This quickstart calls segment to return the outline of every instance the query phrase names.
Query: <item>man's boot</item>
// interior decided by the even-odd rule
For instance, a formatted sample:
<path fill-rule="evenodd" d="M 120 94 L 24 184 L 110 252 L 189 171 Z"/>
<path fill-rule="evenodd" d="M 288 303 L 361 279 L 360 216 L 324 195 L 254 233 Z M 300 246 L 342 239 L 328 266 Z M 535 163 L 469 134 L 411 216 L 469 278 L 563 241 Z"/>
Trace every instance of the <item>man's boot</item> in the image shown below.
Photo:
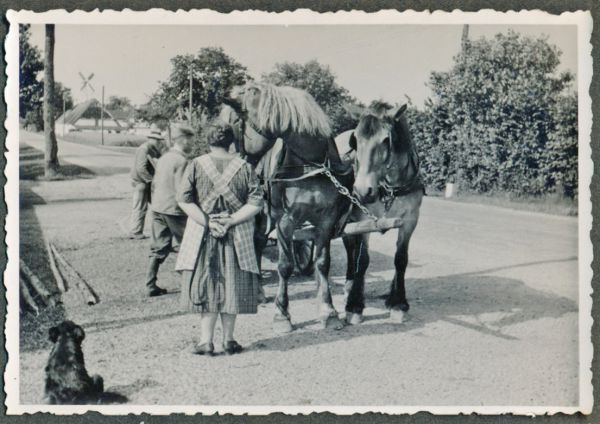
<path fill-rule="evenodd" d="M 150 263 L 148 268 L 146 280 L 146 285 L 148 292 L 148 296 L 151 297 L 159 296 L 167 293 L 167 290 L 156 285 L 157 279 L 157 274 L 162 260 L 155 257 L 151 257 Z"/>

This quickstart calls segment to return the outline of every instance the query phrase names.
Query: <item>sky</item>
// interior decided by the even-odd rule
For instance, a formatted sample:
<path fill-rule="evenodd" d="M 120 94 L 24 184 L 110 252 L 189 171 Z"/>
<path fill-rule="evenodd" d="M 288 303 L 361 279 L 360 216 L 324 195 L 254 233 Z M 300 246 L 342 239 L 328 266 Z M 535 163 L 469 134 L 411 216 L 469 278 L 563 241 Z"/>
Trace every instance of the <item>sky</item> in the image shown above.
<path fill-rule="evenodd" d="M 302 63 L 315 59 L 329 67 L 337 77 L 338 83 L 348 89 L 353 96 L 366 103 L 379 98 L 393 103 L 405 101 L 407 95 L 419 107 L 430 94 L 426 84 L 432 71 L 444 71 L 451 68 L 453 56 L 459 53 L 462 25 L 381 25 L 255 26 L 85 25 L 57 25 L 55 32 L 55 79 L 71 88 L 76 101 L 85 99 L 85 93 L 80 91 L 82 81 L 79 72 L 87 76 L 94 73 L 91 81 L 98 99 L 103 85 L 106 98 L 112 95 L 126 96 L 136 104 L 146 103 L 149 95 L 157 89 L 159 82 L 168 78 L 171 68 L 170 59 L 178 54 L 196 53 L 201 47 L 218 46 L 248 69 L 249 73 L 256 78 L 272 70 L 275 63 L 286 61 Z M 577 71 L 577 35 L 575 26 L 563 25 L 470 25 L 470 38 L 490 37 L 499 32 L 507 32 L 509 28 L 528 36 L 545 36 L 562 51 L 560 70 Z M 44 25 L 31 25 L 32 43 L 44 51 Z"/>

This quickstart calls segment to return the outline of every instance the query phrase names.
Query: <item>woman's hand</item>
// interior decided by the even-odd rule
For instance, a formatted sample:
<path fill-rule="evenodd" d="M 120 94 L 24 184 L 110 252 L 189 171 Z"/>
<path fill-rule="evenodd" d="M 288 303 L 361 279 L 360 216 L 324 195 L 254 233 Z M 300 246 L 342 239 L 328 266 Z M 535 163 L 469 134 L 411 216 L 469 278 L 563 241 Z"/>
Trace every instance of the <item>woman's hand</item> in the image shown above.
<path fill-rule="evenodd" d="M 216 220 L 210 219 L 208 224 L 210 233 L 213 237 L 217 238 L 221 238 L 226 234 L 227 230 Z"/>
<path fill-rule="evenodd" d="M 223 217 L 218 220 L 218 222 L 222 225 L 225 232 L 227 232 L 233 225 L 233 218 L 230 216 L 226 216 L 228 217 Z"/>

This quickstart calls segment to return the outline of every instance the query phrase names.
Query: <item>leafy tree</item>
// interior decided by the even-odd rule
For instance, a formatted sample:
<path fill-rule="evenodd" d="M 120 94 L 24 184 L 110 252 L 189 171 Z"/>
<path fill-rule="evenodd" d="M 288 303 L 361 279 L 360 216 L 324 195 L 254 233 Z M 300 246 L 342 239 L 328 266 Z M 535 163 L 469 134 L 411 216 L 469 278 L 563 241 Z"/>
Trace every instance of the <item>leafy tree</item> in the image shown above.
<path fill-rule="evenodd" d="M 106 102 L 105 108 L 109 110 L 122 110 L 131 108 L 132 104 L 130 99 L 124 96 L 110 96 L 107 103 Z"/>
<path fill-rule="evenodd" d="M 559 180 L 568 193 L 574 193 L 576 181 L 562 174 L 574 172 L 566 168 L 577 162 L 576 149 L 564 148 L 575 140 L 572 136 L 577 120 L 575 99 L 568 95 L 573 77 L 570 73 L 556 74 L 561 52 L 544 38 L 533 39 L 509 30 L 508 34 L 498 34 L 493 38 L 467 42 L 462 52 L 455 57 L 452 69 L 446 72 L 432 72 L 429 84 L 434 94 L 425 107 L 426 116 L 421 116 L 422 124 L 428 126 L 419 131 L 426 172 L 436 174 L 426 178 L 439 187 L 446 181 L 457 181 L 462 188 L 478 192 L 505 191 L 521 194 L 538 194 L 554 191 Z"/>
<path fill-rule="evenodd" d="M 55 81 L 54 84 L 54 95 L 52 98 L 54 122 L 62 115 L 63 109 L 63 96 L 65 101 L 65 109 L 68 110 L 72 108 L 74 104 L 71 92 L 71 90 L 60 83 Z M 42 131 L 44 129 L 43 110 L 42 104 L 41 103 L 29 111 L 25 120 L 27 125 L 32 126 L 38 131 Z"/>
<path fill-rule="evenodd" d="M 155 105 L 154 109 L 171 116 L 182 119 L 186 118 L 189 110 L 190 74 L 192 78 L 192 106 L 194 117 L 203 114 L 210 116 L 215 116 L 225 96 L 233 86 L 242 84 L 249 79 L 246 68 L 225 53 L 222 48 L 214 48 L 202 48 L 197 55 L 178 55 L 171 59 L 172 67 L 169 79 L 162 83 L 158 91 L 150 101 Z"/>
<path fill-rule="evenodd" d="M 140 120 L 155 124 L 162 129 L 169 129 L 170 122 L 177 121 L 187 121 L 189 114 L 190 72 L 192 77 L 192 124 L 198 135 L 198 152 L 204 152 L 206 145 L 202 132 L 207 120 L 217 115 L 221 104 L 233 86 L 244 84 L 250 78 L 245 67 L 226 54 L 222 48 L 201 48 L 197 55 L 178 55 L 171 59 L 172 69 L 169 78 L 161 83 L 157 91 L 153 94 L 148 102 L 137 109 L 137 115 Z"/>
<path fill-rule="evenodd" d="M 39 78 L 40 72 L 44 70 L 44 64 L 42 61 L 41 53 L 38 48 L 30 44 L 30 25 L 24 24 L 19 25 L 19 55 L 20 59 L 19 92 L 19 116 L 25 120 L 25 125 L 34 127 L 38 132 L 44 129 L 43 112 L 43 104 L 44 84 L 43 80 Z M 67 110 L 73 108 L 73 101 L 71 90 L 65 87 L 59 82 L 54 81 L 53 110 L 54 121 L 62 114 L 63 104 L 63 95 L 65 99 L 65 105 Z"/>
<path fill-rule="evenodd" d="M 328 66 L 319 64 L 315 59 L 304 64 L 290 62 L 276 63 L 274 71 L 262 76 L 263 81 L 277 85 L 287 85 L 305 90 L 312 95 L 325 112 L 329 116 L 334 134 L 337 134 L 354 127 L 356 123 L 344 110 L 344 104 L 357 104 L 357 100 L 350 95 L 347 89 L 339 85 L 336 81 L 336 77 Z"/>
<path fill-rule="evenodd" d="M 167 83 L 163 82 L 155 93 L 153 93 L 148 102 L 140 106 L 136 111 L 136 115 L 139 120 L 144 122 L 156 124 L 160 128 L 164 130 L 168 125 L 169 121 L 174 120 L 177 118 L 179 106 L 177 99 L 168 95 L 168 91 L 166 87 Z"/>
<path fill-rule="evenodd" d="M 20 117 L 29 121 L 35 121 L 34 115 L 30 112 L 35 112 L 41 108 L 43 93 L 43 82 L 38 79 L 38 75 L 43 69 L 43 64 L 40 51 L 30 43 L 30 25 L 22 24 L 19 27 L 19 62 L 20 66 L 19 81 L 19 113 Z M 29 120 L 25 118 L 30 114 Z"/>

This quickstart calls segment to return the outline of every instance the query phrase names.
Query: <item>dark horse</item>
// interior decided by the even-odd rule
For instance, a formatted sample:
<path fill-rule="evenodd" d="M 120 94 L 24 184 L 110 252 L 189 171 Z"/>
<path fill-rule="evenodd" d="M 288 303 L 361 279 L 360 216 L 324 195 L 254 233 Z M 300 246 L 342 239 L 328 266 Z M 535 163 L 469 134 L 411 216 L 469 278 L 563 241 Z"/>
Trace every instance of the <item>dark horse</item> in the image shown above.
<path fill-rule="evenodd" d="M 279 254 L 278 270 L 279 286 L 275 300 L 276 310 L 273 327 L 276 332 L 288 332 L 293 329 L 289 312 L 288 281 L 294 269 L 293 254 L 293 234 L 296 229 L 307 223 L 314 225 L 315 267 L 315 279 L 318 285 L 321 304 L 319 314 L 323 328 L 343 328 L 333 305 L 328 277 L 330 266 L 330 241 L 340 229 L 338 225 L 349 210 L 349 200 L 340 194 L 332 182 L 324 173 L 325 169 L 340 168 L 341 162 L 332 138 L 327 116 L 308 93 L 298 89 L 251 82 L 233 89 L 226 103 L 232 107 L 240 119 L 237 132 L 242 138 L 238 149 L 253 163 L 270 149 L 280 137 L 283 141 L 281 152 L 277 159 L 276 173 L 272 176 L 266 169 L 263 175 L 270 187 L 269 203 L 268 208 L 270 217 L 276 225 Z M 348 189 L 351 185 L 353 177 L 351 172 L 337 177 Z M 230 117 L 225 119 L 231 122 L 235 117 L 228 111 Z"/>
<path fill-rule="evenodd" d="M 354 193 L 375 217 L 402 218 L 402 225 L 398 230 L 394 260 L 395 273 L 385 305 L 390 309 L 390 318 L 397 322 L 402 322 L 404 314 L 409 308 L 405 290 L 405 272 L 407 267 L 409 241 L 418 221 L 420 207 L 424 190 L 419 175 L 419 162 L 416 148 L 410 137 L 408 124 L 405 115 L 406 105 L 394 108 L 384 102 L 376 102 L 366 109 L 355 109 L 352 114 L 359 121 L 356 129 L 339 135 L 336 140 L 340 153 L 348 160 L 354 162 L 356 177 L 354 185 Z M 364 308 L 364 277 L 369 264 L 368 244 L 369 234 L 344 237 L 348 260 L 345 289 L 347 297 L 346 306 L 346 321 L 351 324 L 357 324 L 363 321 L 362 313 Z M 369 219 L 358 208 L 354 208 L 351 219 L 355 221 Z"/>

